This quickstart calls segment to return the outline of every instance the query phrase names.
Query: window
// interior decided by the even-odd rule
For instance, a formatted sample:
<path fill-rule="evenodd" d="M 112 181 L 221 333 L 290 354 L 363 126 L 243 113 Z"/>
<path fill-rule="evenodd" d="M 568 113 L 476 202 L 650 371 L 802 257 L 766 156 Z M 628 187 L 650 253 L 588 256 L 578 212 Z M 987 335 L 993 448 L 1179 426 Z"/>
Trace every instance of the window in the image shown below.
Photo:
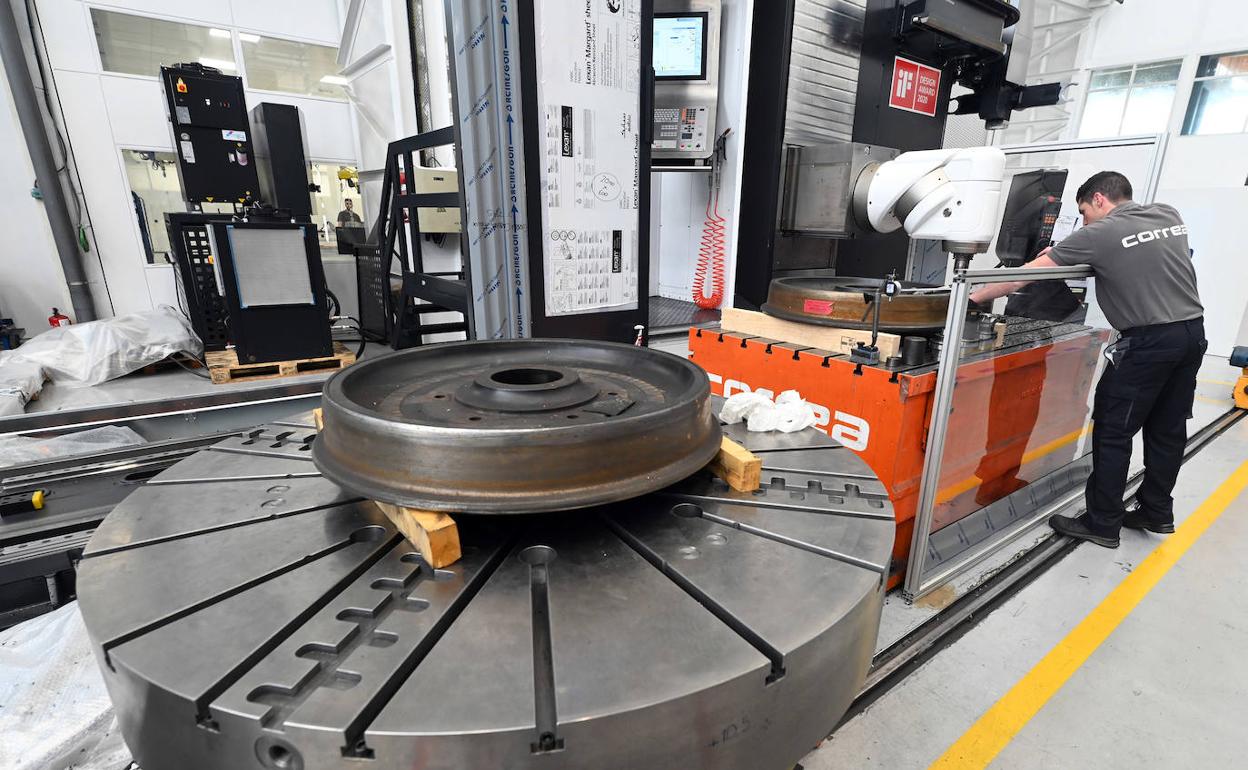
<path fill-rule="evenodd" d="M 160 66 L 194 62 L 217 68 L 228 74 L 237 74 L 231 33 L 226 30 L 137 16 L 92 8 L 91 15 L 102 65 L 105 71 L 158 77 Z"/>
<path fill-rule="evenodd" d="M 277 39 L 246 33 L 239 33 L 248 86 L 257 89 L 335 98 L 344 98 L 343 86 L 347 80 L 338 76 L 337 49 L 333 47 Z"/>
<path fill-rule="evenodd" d="M 328 245 L 336 245 L 336 230 L 339 214 L 346 209 L 345 201 L 351 199 L 354 213 L 362 219 L 365 229 L 373 225 L 365 213 L 360 189 L 339 178 L 339 171 L 344 167 L 337 164 L 313 162 L 311 171 L 312 181 L 320 190 L 312 194 L 313 220 L 317 225 L 322 239 Z"/>
<path fill-rule="evenodd" d="M 175 153 L 131 150 L 122 150 L 124 164 L 131 191 L 131 199 L 139 225 L 147 264 L 166 264 L 172 261 L 164 214 L 187 211 L 178 175 L 177 161 Z M 233 213 L 233 206 L 229 204 L 202 204 L 204 212 Z"/>
<path fill-rule="evenodd" d="M 1188 106 L 1182 133 L 1186 135 L 1199 135 L 1241 133 L 1248 131 L 1248 51 L 1239 53 L 1204 56 L 1200 59 L 1192 94 Z"/>
<path fill-rule="evenodd" d="M 1164 132 L 1168 126 L 1182 60 L 1161 62 L 1126 66 L 1093 71 L 1090 80 L 1079 132 L 1079 138 L 1099 138 Z"/>

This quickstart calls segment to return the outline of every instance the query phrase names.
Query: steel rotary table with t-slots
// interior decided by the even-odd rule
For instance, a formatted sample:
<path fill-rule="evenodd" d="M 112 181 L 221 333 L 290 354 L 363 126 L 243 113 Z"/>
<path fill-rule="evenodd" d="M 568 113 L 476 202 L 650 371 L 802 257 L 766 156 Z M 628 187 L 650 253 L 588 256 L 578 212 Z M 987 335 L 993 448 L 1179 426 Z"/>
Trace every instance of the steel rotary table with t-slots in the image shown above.
<path fill-rule="evenodd" d="M 372 503 L 322 477 L 310 457 L 318 437 L 309 420 L 265 426 L 215 445 L 176 464 L 127 498 L 101 525 L 84 554 L 78 579 L 82 611 L 129 746 L 144 770 L 220 768 L 429 768 L 789 768 L 830 731 L 862 685 L 875 643 L 894 528 L 892 508 L 880 483 L 862 461 L 821 433 L 749 434 L 737 425 L 723 430 L 764 458 L 763 487 L 753 494 L 736 492 L 704 471 L 639 497 L 560 513 L 458 516 L 465 557 L 447 569 L 430 569 Z"/>

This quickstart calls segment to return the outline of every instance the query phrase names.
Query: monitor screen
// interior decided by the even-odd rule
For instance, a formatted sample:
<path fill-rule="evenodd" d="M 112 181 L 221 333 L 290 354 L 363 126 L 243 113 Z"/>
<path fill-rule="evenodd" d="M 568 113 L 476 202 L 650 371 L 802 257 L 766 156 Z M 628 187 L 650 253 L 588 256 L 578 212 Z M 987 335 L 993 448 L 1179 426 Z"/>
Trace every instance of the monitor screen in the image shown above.
<path fill-rule="evenodd" d="M 241 307 L 288 305 L 306 305 L 315 303 L 309 272 L 305 233 L 302 227 L 244 227 L 230 224 L 227 229 Z"/>
<path fill-rule="evenodd" d="M 653 64 L 656 80 L 702 80 L 706 78 L 707 36 L 708 13 L 688 13 L 655 14 L 653 41 Z"/>

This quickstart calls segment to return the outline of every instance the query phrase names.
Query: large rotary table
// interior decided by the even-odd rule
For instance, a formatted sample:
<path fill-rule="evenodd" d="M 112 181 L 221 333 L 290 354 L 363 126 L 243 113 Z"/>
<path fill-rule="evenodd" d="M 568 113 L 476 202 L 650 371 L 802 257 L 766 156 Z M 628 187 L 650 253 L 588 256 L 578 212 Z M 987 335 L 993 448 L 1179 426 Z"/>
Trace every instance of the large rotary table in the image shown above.
<path fill-rule="evenodd" d="M 264 426 L 182 460 L 127 498 L 101 525 L 83 555 L 78 580 L 81 608 L 128 743 L 143 769 L 351 768 L 457 770 L 468 768 L 789 768 L 831 730 L 863 683 L 876 637 L 895 524 L 885 490 L 861 460 L 816 430 L 792 435 L 749 434 L 735 425 L 724 430 L 764 458 L 763 489 L 737 493 L 704 472 L 632 500 L 556 514 L 458 516 L 465 557 L 446 570 L 427 567 L 374 505 L 322 478 L 309 456 L 316 436 L 309 419 Z"/>

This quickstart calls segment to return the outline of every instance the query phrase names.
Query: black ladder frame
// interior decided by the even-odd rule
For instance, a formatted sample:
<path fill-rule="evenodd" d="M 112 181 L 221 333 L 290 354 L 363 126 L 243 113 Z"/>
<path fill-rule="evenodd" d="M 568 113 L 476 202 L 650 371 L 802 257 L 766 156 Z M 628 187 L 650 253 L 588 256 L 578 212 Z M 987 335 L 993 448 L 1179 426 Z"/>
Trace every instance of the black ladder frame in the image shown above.
<path fill-rule="evenodd" d="M 378 218 L 370 242 L 356 248 L 357 269 L 362 268 L 362 260 L 376 258 L 380 267 L 385 307 L 385 323 L 381 328 L 368 330 L 374 335 L 385 339 L 393 349 L 399 350 L 423 344 L 423 335 L 458 332 L 471 339 L 474 335 L 470 284 L 461 247 L 461 266 L 458 271 L 427 272 L 424 268 L 419 212 L 421 208 L 457 208 L 466 213 L 461 192 L 411 193 L 415 175 L 407 172 L 420 166 L 419 153 L 423 150 L 456 144 L 454 125 L 443 128 L 391 142 L 388 146 Z M 400 261 L 402 282 L 396 302 L 389 288 L 390 270 L 396 255 Z M 422 315 L 449 311 L 460 312 L 464 320 L 439 323 L 424 322 Z M 366 280 L 361 276 L 359 283 L 362 317 L 364 313 Z"/>

